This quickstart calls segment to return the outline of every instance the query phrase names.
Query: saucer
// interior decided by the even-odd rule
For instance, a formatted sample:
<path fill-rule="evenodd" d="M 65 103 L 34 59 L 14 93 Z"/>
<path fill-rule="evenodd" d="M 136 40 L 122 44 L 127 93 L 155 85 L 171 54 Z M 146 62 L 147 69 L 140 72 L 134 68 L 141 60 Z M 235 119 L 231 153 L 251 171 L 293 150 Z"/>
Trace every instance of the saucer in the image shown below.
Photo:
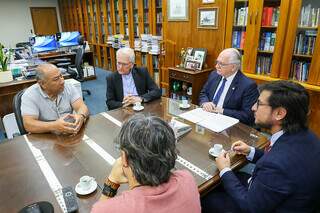
<path fill-rule="evenodd" d="M 188 109 L 190 106 L 190 104 L 187 104 L 185 107 L 183 104 L 179 104 L 179 107 L 183 109 Z"/>
<path fill-rule="evenodd" d="M 97 186 L 97 182 L 94 180 L 93 179 L 91 186 L 88 190 L 84 190 L 80 187 L 80 183 L 77 184 L 75 188 L 76 193 L 80 195 L 86 195 L 90 194 L 96 190 Z"/>
<path fill-rule="evenodd" d="M 140 107 L 133 106 L 133 110 L 136 111 L 140 111 L 144 109 L 144 106 L 140 106 Z"/>
<path fill-rule="evenodd" d="M 213 147 L 209 149 L 209 154 L 215 157 L 218 157 L 221 153 L 222 152 L 226 150 L 222 149 L 222 151 L 218 153 L 214 151 Z"/>

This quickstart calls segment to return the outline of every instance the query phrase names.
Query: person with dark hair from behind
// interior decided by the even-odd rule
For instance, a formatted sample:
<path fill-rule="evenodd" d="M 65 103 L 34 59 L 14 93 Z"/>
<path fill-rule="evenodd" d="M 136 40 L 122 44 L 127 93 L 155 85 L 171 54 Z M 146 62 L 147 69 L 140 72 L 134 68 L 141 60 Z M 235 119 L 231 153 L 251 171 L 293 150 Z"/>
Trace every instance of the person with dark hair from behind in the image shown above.
<path fill-rule="evenodd" d="M 251 108 L 256 101 L 259 95 L 256 83 L 241 72 L 241 56 L 238 50 L 234 48 L 227 48 L 220 53 L 216 61 L 216 71 L 210 74 L 199 95 L 199 104 L 205 111 L 218 113 L 238 119 L 243 123 L 251 126 L 254 122 L 254 117 Z"/>
<path fill-rule="evenodd" d="M 272 134 L 269 145 L 264 150 L 256 149 L 240 141 L 233 143 L 231 149 L 235 152 L 246 156 L 248 160 L 256 164 L 252 177 L 242 183 L 230 169 L 230 161 L 229 154 L 223 152 L 216 160 L 216 164 L 220 172 L 220 177 L 225 191 L 212 191 L 206 197 L 202 199 L 202 204 L 203 212 L 305 212 L 315 212 L 316 205 L 320 197 L 320 140 L 307 128 L 307 119 L 309 111 L 309 96 L 307 91 L 300 85 L 296 83 L 287 81 L 279 81 L 266 84 L 260 87 L 260 95 L 257 102 L 252 108 L 255 115 L 255 123 L 260 126 L 265 128 L 269 128 Z"/>
<path fill-rule="evenodd" d="M 121 155 L 114 164 L 110 174 L 105 182 L 101 198 L 92 208 L 92 213 L 107 212 L 117 213 L 118 212 L 145 213 L 149 212 L 160 213 L 166 213 L 171 212 L 180 213 L 196 213 L 201 211 L 199 194 L 197 186 L 191 174 L 185 170 L 180 170 L 172 171 L 174 167 L 177 156 L 174 133 L 170 126 L 164 121 L 156 117 L 146 117 L 141 115 L 133 117 L 123 124 L 122 128 L 115 142 L 120 145 Z M 128 183 L 130 189 L 115 197 L 120 184 Z"/>

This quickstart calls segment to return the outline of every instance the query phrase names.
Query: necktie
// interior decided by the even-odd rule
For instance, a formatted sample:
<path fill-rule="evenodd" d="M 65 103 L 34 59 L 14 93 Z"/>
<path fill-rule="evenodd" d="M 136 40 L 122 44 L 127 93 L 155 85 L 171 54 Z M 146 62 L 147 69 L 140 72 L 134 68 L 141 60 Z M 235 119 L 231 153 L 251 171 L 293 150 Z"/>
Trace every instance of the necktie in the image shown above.
<path fill-rule="evenodd" d="M 220 98 L 225 86 L 225 84 L 227 80 L 226 78 L 223 78 L 223 81 L 221 85 L 213 99 L 213 102 L 216 106 L 217 104 L 218 103 Z"/>
<path fill-rule="evenodd" d="M 267 154 L 271 149 L 272 148 L 271 143 L 272 142 L 268 141 L 264 149 L 264 150 Z"/>

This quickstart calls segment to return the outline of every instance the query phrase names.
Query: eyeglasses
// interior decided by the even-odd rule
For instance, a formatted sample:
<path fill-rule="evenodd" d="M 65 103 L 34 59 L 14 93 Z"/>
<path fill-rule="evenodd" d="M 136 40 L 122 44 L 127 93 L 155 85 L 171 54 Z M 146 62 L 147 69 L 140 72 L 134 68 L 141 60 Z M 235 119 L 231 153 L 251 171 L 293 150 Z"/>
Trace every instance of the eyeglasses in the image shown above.
<path fill-rule="evenodd" d="M 223 63 L 219 61 L 216 61 L 216 65 L 220 67 L 225 67 L 229 65 L 236 64 L 234 63 Z"/>
<path fill-rule="evenodd" d="M 132 62 L 127 63 L 117 62 L 117 66 L 121 66 L 126 67 L 130 65 L 131 63 Z"/>
<path fill-rule="evenodd" d="M 263 103 L 259 100 L 257 100 L 256 104 L 258 109 L 259 106 L 271 106 L 269 104 L 265 103 Z"/>

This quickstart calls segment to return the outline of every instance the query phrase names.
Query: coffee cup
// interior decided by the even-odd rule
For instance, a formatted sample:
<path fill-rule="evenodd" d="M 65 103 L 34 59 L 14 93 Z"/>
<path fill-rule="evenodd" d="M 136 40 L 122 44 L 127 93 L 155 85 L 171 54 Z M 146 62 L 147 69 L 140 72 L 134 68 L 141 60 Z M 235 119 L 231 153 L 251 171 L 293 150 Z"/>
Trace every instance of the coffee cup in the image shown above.
<path fill-rule="evenodd" d="M 141 102 L 136 102 L 134 105 L 135 108 L 141 108 Z"/>
<path fill-rule="evenodd" d="M 188 95 L 192 95 L 192 87 L 188 87 L 187 92 Z"/>
<path fill-rule="evenodd" d="M 222 152 L 223 148 L 222 144 L 214 144 L 213 149 L 214 153 L 216 154 L 220 154 Z"/>
<path fill-rule="evenodd" d="M 80 182 L 79 185 L 81 189 L 86 191 L 87 190 L 91 187 L 92 183 L 92 182 L 94 179 L 93 177 L 87 176 L 83 176 L 80 178 Z"/>
<path fill-rule="evenodd" d="M 186 108 L 187 106 L 188 108 L 188 100 L 182 100 L 182 107 Z"/>

